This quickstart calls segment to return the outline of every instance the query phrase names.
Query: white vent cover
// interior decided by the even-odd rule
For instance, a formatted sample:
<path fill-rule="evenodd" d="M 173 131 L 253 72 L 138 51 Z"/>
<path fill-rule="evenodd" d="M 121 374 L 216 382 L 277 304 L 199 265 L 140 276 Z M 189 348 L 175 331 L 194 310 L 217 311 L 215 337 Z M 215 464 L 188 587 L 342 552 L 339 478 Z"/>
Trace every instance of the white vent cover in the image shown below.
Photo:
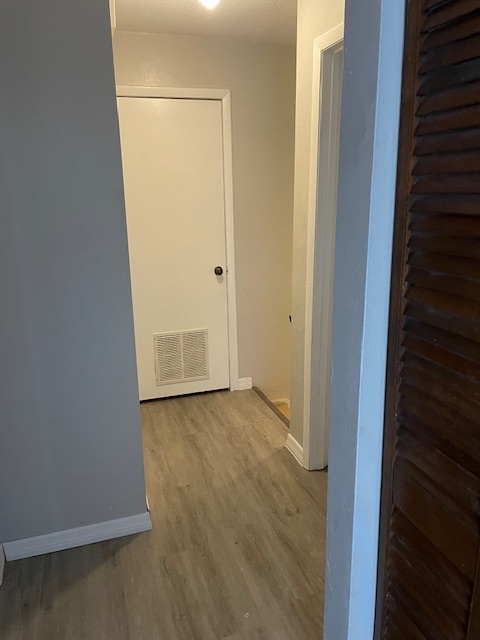
<path fill-rule="evenodd" d="M 159 333 L 153 334 L 154 342 L 154 350 L 156 381 L 157 386 L 168 384 L 200 380 L 209 378 L 208 361 L 208 331 L 204 329 L 180 332 Z"/>

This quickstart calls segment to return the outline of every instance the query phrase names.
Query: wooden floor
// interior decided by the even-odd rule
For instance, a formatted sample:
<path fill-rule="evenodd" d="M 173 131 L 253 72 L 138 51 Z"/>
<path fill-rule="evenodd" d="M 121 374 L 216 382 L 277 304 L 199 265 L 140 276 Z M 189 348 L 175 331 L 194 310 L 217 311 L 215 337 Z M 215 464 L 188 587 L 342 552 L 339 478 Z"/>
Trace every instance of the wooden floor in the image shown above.
<path fill-rule="evenodd" d="M 0 639 L 11 640 L 319 640 L 322 636 L 324 573 L 326 474 L 304 472 L 284 447 L 287 429 L 253 391 L 214 393 L 142 404 L 142 418 L 148 495 L 152 512 L 153 530 L 148 533 L 7 564 L 4 584 L 0 589 Z"/>
<path fill-rule="evenodd" d="M 285 402 L 275 402 L 276 407 L 290 420 L 291 416 L 290 411 L 290 406 Z"/>

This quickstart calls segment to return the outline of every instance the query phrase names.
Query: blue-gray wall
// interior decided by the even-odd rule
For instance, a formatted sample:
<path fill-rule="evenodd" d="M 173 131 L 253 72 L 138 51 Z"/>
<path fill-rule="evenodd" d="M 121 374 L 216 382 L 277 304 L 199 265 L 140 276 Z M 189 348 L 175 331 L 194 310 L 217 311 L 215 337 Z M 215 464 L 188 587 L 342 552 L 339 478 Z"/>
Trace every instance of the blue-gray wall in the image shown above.
<path fill-rule="evenodd" d="M 0 515 L 0 541 L 8 541 L 142 513 L 146 510 L 124 204 L 108 7 L 108 0 L 2 0 L 0 7 Z"/>
<path fill-rule="evenodd" d="M 334 293 L 330 433 L 327 560 L 325 628 L 324 640 L 372 640 L 376 583 L 387 333 L 394 201 L 396 173 L 403 37 L 404 0 L 346 0 L 345 58 L 343 92 Z"/>

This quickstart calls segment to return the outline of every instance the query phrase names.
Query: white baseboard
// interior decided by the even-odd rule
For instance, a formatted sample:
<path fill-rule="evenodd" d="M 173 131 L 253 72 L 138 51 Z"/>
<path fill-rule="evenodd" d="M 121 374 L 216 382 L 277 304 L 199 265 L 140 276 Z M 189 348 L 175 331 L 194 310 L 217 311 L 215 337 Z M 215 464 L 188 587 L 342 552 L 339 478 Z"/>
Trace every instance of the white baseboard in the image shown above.
<path fill-rule="evenodd" d="M 291 434 L 288 434 L 287 440 L 285 445 L 287 449 L 293 456 L 303 468 L 303 447 L 295 440 Z"/>
<path fill-rule="evenodd" d="M 50 553 L 111 539 L 146 531 L 152 528 L 150 514 L 146 512 L 141 514 L 62 531 L 42 535 L 4 543 L 5 556 L 8 561 Z"/>
<path fill-rule="evenodd" d="M 4 572 L 5 564 L 5 560 L 4 549 L 3 544 L 0 544 L 0 586 L 2 585 L 3 581 Z"/>
<path fill-rule="evenodd" d="M 239 378 L 238 383 L 238 388 L 235 390 L 245 390 L 252 389 L 253 386 L 251 377 L 246 377 L 244 378 Z"/>

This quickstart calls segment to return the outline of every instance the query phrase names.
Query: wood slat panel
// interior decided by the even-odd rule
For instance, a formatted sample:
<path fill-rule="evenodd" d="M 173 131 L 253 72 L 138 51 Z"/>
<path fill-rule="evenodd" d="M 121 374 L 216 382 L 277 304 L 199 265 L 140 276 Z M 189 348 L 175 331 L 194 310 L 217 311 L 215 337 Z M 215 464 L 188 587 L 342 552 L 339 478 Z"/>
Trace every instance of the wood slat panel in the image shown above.
<path fill-rule="evenodd" d="M 457 85 L 460 85 L 478 80 L 480 77 L 480 70 L 478 60 L 476 59 L 456 65 L 444 68 L 425 74 L 421 79 L 418 90 L 418 96 L 424 96 L 434 92 L 445 91 Z"/>
<path fill-rule="evenodd" d="M 420 572 L 418 567 L 409 562 L 407 556 L 403 553 L 404 549 L 394 546 L 392 551 L 393 561 L 396 566 L 396 578 L 401 585 L 406 588 L 411 596 L 422 610 L 424 620 L 428 619 L 430 627 L 435 628 L 433 637 L 438 638 L 440 633 L 450 640 L 463 640 L 464 636 L 465 620 L 466 615 L 463 620 L 456 618 L 452 615 L 452 607 L 441 607 L 439 600 L 434 597 L 435 595 L 429 588 L 428 577 Z"/>
<path fill-rule="evenodd" d="M 438 373 L 437 367 L 432 363 L 427 361 L 421 362 L 419 358 L 409 351 L 402 358 L 410 365 L 403 367 L 401 372 L 402 382 L 411 387 L 415 387 L 419 390 L 428 395 L 437 402 L 454 404 L 456 408 L 455 415 L 460 417 L 460 423 L 464 419 L 474 423 L 478 418 L 479 407 L 478 402 L 478 389 L 475 399 L 470 399 L 460 380 L 444 372 Z M 406 393 L 406 390 L 402 387 L 401 393 Z"/>
<path fill-rule="evenodd" d="M 473 37 L 455 42 L 436 49 L 425 55 L 419 69 L 419 73 L 422 74 L 435 70 L 442 67 L 467 61 L 480 56 L 480 35 L 474 35 Z"/>
<path fill-rule="evenodd" d="M 432 174 L 418 177 L 415 181 L 412 189 L 412 193 L 417 194 L 478 194 L 480 173 L 471 173 L 469 174 L 442 174 L 438 175 Z"/>
<path fill-rule="evenodd" d="M 451 237 L 427 235 L 426 236 L 411 234 L 408 245 L 412 252 L 423 253 L 433 253 L 445 255 L 450 255 L 480 260 L 480 238 Z"/>
<path fill-rule="evenodd" d="M 441 365 L 450 367 L 454 371 L 464 374 L 480 382 L 480 367 L 478 362 L 456 354 L 444 348 L 443 341 L 439 345 L 417 337 L 414 332 L 407 329 L 405 339 L 402 344 L 407 349 L 423 357 L 431 360 Z"/>
<path fill-rule="evenodd" d="M 385 426 L 378 610 L 375 640 L 478 640 L 480 632 L 480 587 L 473 583 L 479 580 L 480 548 L 480 0 L 421 0 L 407 3 L 407 12 L 397 190 Z"/>
<path fill-rule="evenodd" d="M 424 36 L 421 43 L 420 50 L 420 54 L 425 54 L 434 49 L 449 43 L 453 43 L 464 38 L 468 38 L 476 34 L 480 33 L 480 13 L 478 12 L 465 16 L 463 20 L 461 19 L 449 24 L 446 28 L 434 30 Z"/>
<path fill-rule="evenodd" d="M 463 360 L 462 366 L 466 374 L 476 378 L 480 375 L 480 343 L 473 341 L 423 322 L 408 319 L 404 326 L 404 331 L 405 337 L 401 344 L 405 346 L 407 338 L 421 340 L 455 356 L 460 356 Z"/>
<path fill-rule="evenodd" d="M 433 30 L 451 21 L 455 21 L 462 17 L 465 17 L 479 9 L 478 4 L 478 0 L 458 0 L 455 2 L 449 2 L 441 4 L 438 8 L 427 13 L 423 25 L 422 31 L 424 32 Z"/>
<path fill-rule="evenodd" d="M 428 306 L 429 302 L 428 299 L 425 303 L 411 299 L 407 301 L 405 308 L 405 318 L 409 318 L 428 323 L 433 326 L 474 341 L 480 341 L 480 328 L 477 319 L 459 318 L 455 313 L 433 307 Z"/>
<path fill-rule="evenodd" d="M 406 296 L 406 300 L 419 303 L 436 310 L 438 312 L 450 313 L 454 317 L 461 319 L 467 319 L 476 321 L 480 321 L 480 309 L 478 303 L 471 301 L 459 296 L 453 295 L 447 295 L 444 293 L 415 285 L 411 285 L 408 289 Z"/>
<path fill-rule="evenodd" d="M 411 547 L 411 552 L 416 562 L 433 575 L 435 584 L 441 583 L 445 585 L 445 596 L 458 604 L 458 611 L 468 611 L 470 602 L 471 582 L 449 562 L 429 540 L 398 510 L 394 510 L 392 517 L 392 522 L 395 526 L 394 536 L 404 544 L 411 539 L 416 539 L 416 545 Z"/>
<path fill-rule="evenodd" d="M 414 286 L 453 296 L 460 296 L 470 302 L 477 303 L 480 311 L 480 285 L 477 283 L 472 283 L 461 278 L 457 278 L 443 274 L 431 274 L 427 272 L 419 270 L 410 270 L 407 278 L 407 282 Z"/>
<path fill-rule="evenodd" d="M 443 213 L 450 213 L 480 215 L 480 194 L 474 195 L 455 195 L 442 193 L 438 195 L 414 195 L 411 199 L 411 203 L 410 208 L 411 212 L 428 213 L 436 214 Z"/>
<path fill-rule="evenodd" d="M 455 0 L 425 0 L 424 4 L 422 9 L 423 13 L 429 11 L 434 8 L 437 8 L 450 2 L 451 3 L 457 1 Z"/>
<path fill-rule="evenodd" d="M 478 640 L 480 637 L 480 553 L 479 555 L 477 565 L 476 575 L 471 603 L 470 616 L 466 640 Z"/>
<path fill-rule="evenodd" d="M 480 103 L 480 82 L 473 82 L 469 84 L 458 86 L 446 91 L 426 96 L 419 100 L 417 111 L 417 116 L 426 116 L 447 110 L 474 105 Z"/>
<path fill-rule="evenodd" d="M 398 454 L 408 461 L 418 469 L 423 469 L 429 478 L 449 497 L 449 501 L 456 505 L 461 505 L 467 515 L 474 514 L 471 518 L 473 529 L 478 533 L 478 517 L 480 513 L 479 496 L 480 487 L 478 478 L 449 457 L 445 452 L 434 447 L 423 439 L 418 437 L 416 433 L 403 427 L 398 430 Z M 418 563 L 423 559 L 418 557 Z"/>
<path fill-rule="evenodd" d="M 464 108 L 460 108 L 421 118 L 417 127 L 416 134 L 420 136 L 428 134 L 451 132 L 456 129 L 467 129 L 480 126 L 480 106 L 477 105 Z M 480 69 L 480 58 L 478 64 Z"/>
<path fill-rule="evenodd" d="M 476 281 L 480 280 L 480 261 L 456 256 L 444 255 L 440 253 L 417 254 L 413 253 L 408 256 L 408 264 L 413 269 L 419 269 L 428 270 L 432 272 L 460 276 L 466 279 Z M 472 288 L 472 294 L 475 289 Z"/>
<path fill-rule="evenodd" d="M 474 580 L 478 547 L 478 537 L 468 529 L 464 527 L 427 491 L 407 474 L 401 465 L 395 464 L 393 495 L 394 504 L 441 552 L 460 571 L 471 580 Z"/>
<path fill-rule="evenodd" d="M 411 620 L 406 613 L 394 599 L 391 605 L 392 600 L 390 598 L 386 604 L 388 612 L 388 617 L 386 623 L 388 631 L 384 637 L 401 640 L 408 638 L 412 640 L 426 640 L 425 636 Z"/>
<path fill-rule="evenodd" d="M 450 152 L 459 152 L 480 149 L 480 130 L 474 128 L 473 130 L 457 131 L 451 133 L 427 135 L 417 138 L 414 143 L 414 152 L 415 156 L 420 156 L 434 154 L 438 154 Z"/>
<path fill-rule="evenodd" d="M 410 594 L 407 587 L 397 580 L 395 574 L 395 563 L 392 563 L 392 578 L 389 585 L 389 590 L 392 595 L 393 599 L 399 603 L 400 617 L 402 622 L 408 624 L 408 621 L 418 629 L 423 636 L 428 640 L 435 638 L 435 640 L 446 640 L 446 636 L 440 628 L 429 618 L 424 613 L 422 609 Z M 389 633 L 383 636 L 387 640 L 389 640 Z M 410 636 L 406 635 L 401 639 L 404 640 Z"/>
<path fill-rule="evenodd" d="M 461 526 L 474 534 L 476 539 L 478 538 L 478 526 L 477 522 L 478 518 L 477 514 L 466 508 L 466 506 L 458 503 L 452 495 L 444 490 L 449 478 L 445 477 L 442 483 L 437 483 L 429 476 L 427 467 L 420 468 L 410 460 L 401 455 L 402 445 L 401 440 L 398 445 L 398 452 L 397 461 L 400 466 L 404 467 L 406 473 L 421 486 L 444 508 L 456 519 Z M 425 464 L 426 460 L 417 455 L 417 462 Z"/>
<path fill-rule="evenodd" d="M 451 640 L 463 640 L 465 627 L 469 616 L 460 613 L 451 603 L 442 603 L 441 599 L 429 584 L 430 575 L 421 572 L 419 566 L 410 562 L 408 557 L 405 553 L 405 547 L 395 546 L 393 552 L 394 560 L 396 564 L 396 571 L 399 582 L 408 589 L 411 595 L 422 609 L 424 617 L 428 618 L 431 626 L 435 625 L 436 629 L 434 637 L 438 637 L 439 631 Z"/>
<path fill-rule="evenodd" d="M 413 431 L 417 438 L 422 437 L 461 465 L 468 471 L 478 476 L 480 472 L 480 465 L 478 458 L 480 451 L 480 441 L 477 437 L 477 424 L 462 419 L 456 414 L 452 414 L 444 403 L 438 403 L 428 395 L 417 389 L 405 385 L 401 388 L 406 394 L 401 400 L 399 406 L 400 412 L 398 418 L 399 428 L 403 427 Z"/>
<path fill-rule="evenodd" d="M 413 218 L 410 224 L 410 230 L 413 232 L 451 237 L 450 236 L 471 238 L 480 237 L 480 216 L 474 217 L 469 217 L 460 215 L 430 216 L 417 216 Z"/>
<path fill-rule="evenodd" d="M 479 172 L 480 164 L 480 151 L 465 152 L 450 154 L 448 153 L 425 156 L 418 158 L 414 166 L 413 175 L 417 176 L 437 174 L 441 175 L 446 174 L 471 173 Z"/>

